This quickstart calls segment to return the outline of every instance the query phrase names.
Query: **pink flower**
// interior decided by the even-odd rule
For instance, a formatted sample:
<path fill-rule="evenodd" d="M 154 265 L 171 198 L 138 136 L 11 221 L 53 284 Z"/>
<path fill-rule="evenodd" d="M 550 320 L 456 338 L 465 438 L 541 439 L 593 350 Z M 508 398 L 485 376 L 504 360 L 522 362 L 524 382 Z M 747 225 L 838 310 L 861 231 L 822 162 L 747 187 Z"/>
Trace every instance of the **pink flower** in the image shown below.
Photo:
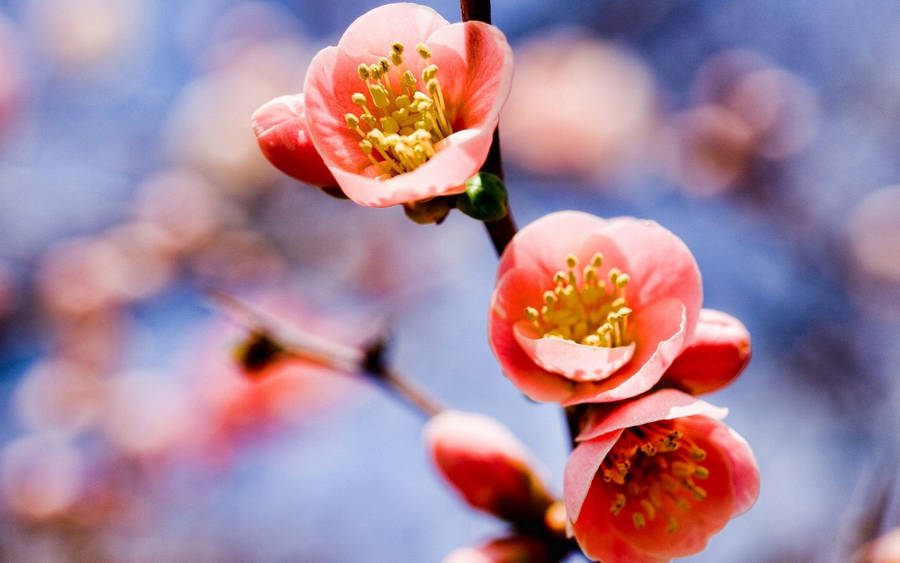
<path fill-rule="evenodd" d="M 424 432 L 428 451 L 436 469 L 471 507 L 514 522 L 541 521 L 552 500 L 535 470 L 531 455 L 509 430 L 494 419 L 483 415 L 453 411 L 446 411 L 429 420 Z"/>
<path fill-rule="evenodd" d="M 697 326 L 689 344 L 675 360 L 663 376 L 662 383 L 676 387 L 693 395 L 707 394 L 727 386 L 739 375 L 750 361 L 751 351 L 749 332 L 739 320 L 723 312 L 709 309 L 701 309 Z"/>
<path fill-rule="evenodd" d="M 345 194 L 360 205 L 383 207 L 463 192 L 465 181 L 479 169 L 488 154 L 501 107 L 510 89 L 512 70 L 512 52 L 501 31 L 483 22 L 449 23 L 429 7 L 406 3 L 383 5 L 359 17 L 345 32 L 337 46 L 324 48 L 311 62 L 305 81 L 305 119 L 284 119 L 284 134 L 267 138 L 268 153 L 277 155 L 278 168 L 296 170 L 290 153 L 307 155 L 311 146 L 280 148 L 277 144 L 300 137 L 291 131 L 308 131 L 309 139 Z"/>
<path fill-rule="evenodd" d="M 527 536 L 518 535 L 495 539 L 476 547 L 466 547 L 455 550 L 444 558 L 443 563 L 544 563 L 557 560 L 551 557 L 550 551 L 544 542 Z"/>
<path fill-rule="evenodd" d="M 897 563 L 900 559 L 900 527 L 897 527 L 880 536 L 872 541 L 866 544 L 855 554 L 853 559 L 855 563 Z M 461 559 L 460 563 L 468 560 Z M 479 561 L 476 558 L 471 561 Z"/>
<path fill-rule="evenodd" d="M 315 186 L 324 187 L 336 186 L 337 182 L 324 163 L 310 140 L 306 120 L 304 98 L 302 94 L 280 96 L 266 103 L 255 112 L 251 119 L 254 132 L 261 150 L 268 160 L 277 168 L 286 174 L 298 180 Z"/>
<path fill-rule="evenodd" d="M 658 562 L 699 552 L 704 548 L 709 537 L 723 528 L 729 519 L 748 510 L 757 499 L 759 488 L 759 473 L 753 454 L 743 438 L 719 421 L 728 412 L 675 390 L 662 390 L 638 399 L 616 404 L 597 405 L 588 415 L 565 470 L 565 499 L 568 518 L 577 541 L 587 557 L 607 562 Z"/>
<path fill-rule="evenodd" d="M 582 212 L 567 211 L 550 214 L 521 229 L 501 256 L 488 322 L 490 344 L 506 376 L 531 399 L 569 405 L 588 402 L 609 402 L 633 397 L 652 388 L 690 340 L 698 320 L 702 298 L 701 278 L 692 254 L 680 239 L 654 222 L 628 218 L 602 219 Z"/>

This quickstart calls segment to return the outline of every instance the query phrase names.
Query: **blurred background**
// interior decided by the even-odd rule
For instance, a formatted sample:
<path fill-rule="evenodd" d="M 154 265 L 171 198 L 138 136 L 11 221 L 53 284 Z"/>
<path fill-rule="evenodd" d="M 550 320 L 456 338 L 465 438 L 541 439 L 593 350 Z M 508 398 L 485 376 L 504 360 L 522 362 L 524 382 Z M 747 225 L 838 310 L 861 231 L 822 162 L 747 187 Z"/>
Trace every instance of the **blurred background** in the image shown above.
<path fill-rule="evenodd" d="M 495 415 L 535 451 L 560 493 L 569 440 L 559 408 L 528 403 L 500 373 L 487 345 L 485 325 L 497 258 L 480 224 L 454 212 L 441 227 L 412 225 L 399 208 L 365 209 L 289 180 L 263 161 L 249 127 L 250 112 L 273 96 L 299 91 L 308 61 L 375 1 L 101 0 L 0 0 L 0 560 L 11 561 L 437 561 L 455 547 L 490 539 L 504 526 L 466 508 L 430 469 L 421 444 L 422 418 L 368 383 L 332 374 L 285 370 L 257 385 L 241 377 L 230 356 L 243 331 L 207 296 L 208 287 L 230 292 L 313 332 L 358 342 L 387 319 L 393 330 L 392 362 L 453 407 Z M 754 359 L 737 383 L 710 398 L 731 408 L 728 422 L 749 440 L 758 458 L 763 486 L 756 508 L 729 524 L 694 561 L 810 562 L 847 560 L 860 542 L 900 525 L 897 467 L 900 331 L 900 3 L 785 0 L 496 0 L 493 19 L 515 45 L 517 77 L 500 125 L 512 208 L 520 226 L 554 210 L 579 209 L 602 216 L 633 215 L 656 220 L 686 240 L 704 275 L 705 305 L 739 316 L 753 335 Z M 455 1 L 427 2 L 452 22 L 460 18 Z"/>

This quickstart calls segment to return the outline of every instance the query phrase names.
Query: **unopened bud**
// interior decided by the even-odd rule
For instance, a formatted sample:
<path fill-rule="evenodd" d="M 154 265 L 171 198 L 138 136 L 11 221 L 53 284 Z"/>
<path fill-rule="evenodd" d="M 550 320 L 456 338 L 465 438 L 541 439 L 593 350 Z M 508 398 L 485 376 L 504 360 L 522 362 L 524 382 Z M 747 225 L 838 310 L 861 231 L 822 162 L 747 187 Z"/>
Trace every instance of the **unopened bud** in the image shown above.
<path fill-rule="evenodd" d="M 492 418 L 482 415 L 452 411 L 445 411 L 430 420 L 425 429 L 427 447 L 436 468 L 449 483 L 470 506 L 513 522 L 542 522 L 548 508 L 553 502 L 533 466 L 532 457 L 510 430 Z"/>
<path fill-rule="evenodd" d="M 466 191 L 456 197 L 456 205 L 463 213 L 481 221 L 493 221 L 501 219 L 508 214 L 508 197 L 504 182 L 496 175 L 485 172 L 480 172 L 466 181 Z"/>

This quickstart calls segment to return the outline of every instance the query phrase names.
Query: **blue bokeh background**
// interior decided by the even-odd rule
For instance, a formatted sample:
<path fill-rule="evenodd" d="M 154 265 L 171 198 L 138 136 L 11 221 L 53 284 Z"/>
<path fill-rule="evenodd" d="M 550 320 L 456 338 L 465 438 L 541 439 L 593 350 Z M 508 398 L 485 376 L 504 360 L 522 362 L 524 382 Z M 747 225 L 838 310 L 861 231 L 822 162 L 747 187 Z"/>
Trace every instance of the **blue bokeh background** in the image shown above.
<path fill-rule="evenodd" d="M 115 302 L 115 315 L 127 327 L 99 340 L 110 348 L 93 368 L 106 379 L 134 370 L 150 370 L 179 385 L 197 333 L 221 317 L 202 290 L 211 285 L 244 295 L 290 285 L 321 310 L 364 311 L 392 320 L 395 365 L 454 408 L 490 414 L 509 426 L 545 465 L 558 494 L 569 445 L 563 415 L 556 406 L 531 404 L 503 377 L 486 343 L 486 315 L 497 260 L 480 224 L 455 212 L 440 227 L 411 225 L 399 208 L 362 209 L 276 175 L 259 163 L 233 164 L 227 154 L 193 157 L 176 139 L 223 116 L 184 101 L 192 87 L 234 64 L 242 51 L 273 37 L 294 41 L 306 61 L 275 61 L 266 79 L 300 87 L 307 57 L 338 38 L 348 22 L 379 3 L 366 0 L 254 2 L 212 0 L 128 2 L 108 23 L 122 34 L 92 51 L 48 23 L 47 6 L 67 25 L 63 1 L 0 0 L 20 78 L 20 96 L 0 138 L 0 263 L 11 280 L 13 300 L 0 310 L 0 447 L 49 428 L 23 420 L 18 390 L 34 366 L 61 352 L 59 314 L 48 307 L 42 263 L 49 248 L 72 237 L 94 237 L 132 219 L 137 188 L 147 177 L 174 165 L 196 168 L 227 202 L 222 225 L 199 254 L 184 254 L 163 285 L 134 300 Z M 632 53 L 655 79 L 661 119 L 691 106 L 695 72 L 712 56 L 725 49 L 750 48 L 808 85 L 817 100 L 816 134 L 805 148 L 712 197 L 697 197 L 649 162 L 609 180 L 534 173 L 523 163 L 508 159 L 508 184 L 515 220 L 522 226 L 553 210 L 577 209 L 603 216 L 631 215 L 655 219 L 686 241 L 704 274 L 705 305 L 740 317 L 753 335 L 754 360 L 738 381 L 709 399 L 731 409 L 728 422 L 751 442 L 759 463 L 763 487 L 756 508 L 733 521 L 690 561 L 844 561 L 863 539 L 900 524 L 900 508 L 891 495 L 900 397 L 896 378 L 900 331 L 897 280 L 870 275 L 860 264 L 849 236 L 853 211 L 866 197 L 900 179 L 897 138 L 900 131 L 900 3 L 784 0 L 645 0 L 569 1 L 494 1 L 494 21 L 516 47 L 555 26 L 576 24 Z M 422 448 L 422 418 L 362 380 L 344 385 L 344 398 L 276 430 L 245 435 L 227 464 L 212 471 L 171 459 L 162 467 L 122 456 L 142 476 L 126 488 L 150 507 L 129 523 L 25 517 L 13 504 L 0 515 L 0 559 L 64 561 L 436 561 L 458 546 L 480 542 L 504 530 L 501 523 L 466 508 L 432 471 Z M 61 432 L 86 459 L 121 460 L 100 429 Z M 223 244 L 238 230 L 260 237 L 249 247 Z M 451 21 L 459 18 L 455 1 L 427 2 Z M 239 276 L 219 272 L 242 260 L 252 265 Z M 253 266 L 260 253 L 271 253 L 275 269 Z M 900 262 L 895 245 L 886 244 L 882 260 Z M 84 499 L 105 485 L 85 479 Z M 387 257 L 384 264 L 364 260 L 370 254 Z M 17 482 L 4 476 L 4 492 Z"/>

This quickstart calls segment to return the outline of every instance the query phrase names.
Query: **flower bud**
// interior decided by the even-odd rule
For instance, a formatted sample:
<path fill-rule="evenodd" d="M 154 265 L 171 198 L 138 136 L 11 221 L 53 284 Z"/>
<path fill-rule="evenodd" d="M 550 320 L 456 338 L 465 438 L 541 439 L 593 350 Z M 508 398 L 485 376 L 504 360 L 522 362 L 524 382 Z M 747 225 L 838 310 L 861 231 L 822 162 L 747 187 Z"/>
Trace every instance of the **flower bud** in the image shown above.
<path fill-rule="evenodd" d="M 533 468 L 530 454 L 509 430 L 494 419 L 482 415 L 452 411 L 446 411 L 431 419 L 424 430 L 428 450 L 435 467 L 468 504 L 474 508 L 513 522 L 541 521 L 552 500 Z"/>
<path fill-rule="evenodd" d="M 456 205 L 463 213 L 481 221 L 492 221 L 501 219 L 508 214 L 508 195 L 503 180 L 493 174 L 485 172 L 480 172 L 466 181 L 466 191 L 456 197 Z"/>
<path fill-rule="evenodd" d="M 698 395 L 712 392 L 728 385 L 739 375 L 749 362 L 751 354 L 750 334 L 739 320 L 725 313 L 709 309 L 702 309 L 694 334 L 689 344 L 674 361 L 664 375 L 662 381 L 673 385 L 694 395 Z"/>
<path fill-rule="evenodd" d="M 254 132 L 261 150 L 268 160 L 277 168 L 286 174 L 300 181 L 319 187 L 337 186 L 337 182 L 318 153 L 309 136 L 305 114 L 304 94 L 278 96 L 255 111 L 251 119 Z"/>

